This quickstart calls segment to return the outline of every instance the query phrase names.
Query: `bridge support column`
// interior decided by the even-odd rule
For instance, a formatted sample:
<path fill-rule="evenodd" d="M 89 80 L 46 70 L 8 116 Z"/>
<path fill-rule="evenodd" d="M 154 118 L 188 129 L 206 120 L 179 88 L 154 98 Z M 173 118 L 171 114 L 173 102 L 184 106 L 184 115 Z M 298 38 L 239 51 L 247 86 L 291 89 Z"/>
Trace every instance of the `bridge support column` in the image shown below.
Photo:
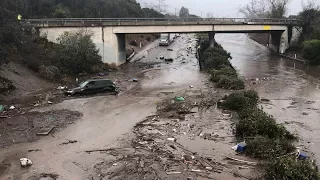
<path fill-rule="evenodd" d="M 112 63 L 116 65 L 120 65 L 126 62 L 126 57 L 125 38 L 125 34 L 117 34 L 113 33 L 113 31 L 112 27 L 104 27 L 103 30 L 102 34 L 103 48 L 102 59 L 104 63 L 112 64 Z"/>
<path fill-rule="evenodd" d="M 215 33 L 214 32 L 210 32 L 208 33 L 209 37 L 209 41 L 210 45 L 209 47 L 214 47 L 215 43 Z"/>
<path fill-rule="evenodd" d="M 280 32 L 272 32 L 270 33 L 269 44 L 269 48 L 273 50 L 275 52 L 283 54 L 289 47 L 289 43 L 288 30 Z"/>

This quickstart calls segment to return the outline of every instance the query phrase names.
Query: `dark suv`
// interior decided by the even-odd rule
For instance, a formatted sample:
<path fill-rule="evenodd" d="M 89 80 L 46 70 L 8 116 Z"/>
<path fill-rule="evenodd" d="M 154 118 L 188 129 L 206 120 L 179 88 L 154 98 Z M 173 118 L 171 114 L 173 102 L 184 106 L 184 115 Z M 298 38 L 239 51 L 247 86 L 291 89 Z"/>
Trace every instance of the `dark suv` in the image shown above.
<path fill-rule="evenodd" d="M 82 82 L 78 87 L 65 91 L 65 94 L 68 95 L 77 95 L 90 94 L 102 92 L 113 92 L 117 93 L 119 92 L 119 88 L 115 85 L 115 83 L 110 80 L 106 79 L 93 79 Z"/>

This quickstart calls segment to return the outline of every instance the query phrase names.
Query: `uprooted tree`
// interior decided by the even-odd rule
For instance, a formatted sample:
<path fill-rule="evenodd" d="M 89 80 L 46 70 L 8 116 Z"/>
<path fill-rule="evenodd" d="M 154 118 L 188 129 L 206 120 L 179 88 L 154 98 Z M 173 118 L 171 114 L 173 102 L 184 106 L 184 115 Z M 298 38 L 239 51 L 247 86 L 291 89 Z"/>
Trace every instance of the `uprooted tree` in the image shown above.
<path fill-rule="evenodd" d="M 239 11 L 242 14 L 247 18 L 283 18 L 285 15 L 287 11 L 287 7 L 290 2 L 290 0 L 251 0 L 248 4 L 240 8 Z"/>

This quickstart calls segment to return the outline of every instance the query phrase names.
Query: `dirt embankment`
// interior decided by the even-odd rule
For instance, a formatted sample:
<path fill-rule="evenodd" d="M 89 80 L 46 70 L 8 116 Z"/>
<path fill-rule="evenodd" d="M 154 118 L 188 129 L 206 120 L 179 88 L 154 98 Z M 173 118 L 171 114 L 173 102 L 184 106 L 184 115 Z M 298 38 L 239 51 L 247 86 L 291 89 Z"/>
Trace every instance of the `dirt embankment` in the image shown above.
<path fill-rule="evenodd" d="M 127 34 L 126 37 L 126 41 L 127 57 L 129 57 L 133 52 L 133 51 L 137 53 L 138 52 L 142 50 L 144 48 L 149 44 L 153 42 L 160 37 L 159 36 L 158 34 Z"/>
<path fill-rule="evenodd" d="M 249 36 L 251 39 L 265 46 L 267 46 L 268 43 L 269 45 L 269 38 L 270 34 L 268 33 L 250 33 Z"/>

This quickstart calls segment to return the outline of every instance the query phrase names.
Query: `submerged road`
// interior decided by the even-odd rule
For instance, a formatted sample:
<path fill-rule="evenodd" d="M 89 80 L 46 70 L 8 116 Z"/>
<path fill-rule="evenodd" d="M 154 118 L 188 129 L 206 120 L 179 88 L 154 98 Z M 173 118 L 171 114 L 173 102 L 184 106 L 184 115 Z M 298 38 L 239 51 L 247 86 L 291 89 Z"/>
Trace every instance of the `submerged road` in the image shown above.
<path fill-rule="evenodd" d="M 148 63 L 159 62 L 154 67 L 143 72 L 143 79 L 128 91 L 117 97 L 111 96 L 102 96 L 69 100 L 41 110 L 64 109 L 74 110 L 83 113 L 82 119 L 50 137 L 44 138 L 37 142 L 15 145 L 7 149 L 0 149 L 0 163 L 5 164 L 12 164 L 5 171 L 0 179 L 37 179 L 32 177 L 42 173 L 55 173 L 59 175 L 59 179 L 72 180 L 87 179 L 94 169 L 94 165 L 102 161 L 106 155 L 102 153 L 86 154 L 86 150 L 102 149 L 122 146 L 129 143 L 132 135 L 132 127 L 140 121 L 156 112 L 156 103 L 165 97 L 165 93 L 178 92 L 184 89 L 189 89 L 190 85 L 200 89 L 205 87 L 208 77 L 200 72 L 195 54 L 188 54 L 186 50 L 190 43 L 196 44 L 193 35 L 183 35 L 168 47 L 158 47 L 156 42 L 149 45 L 147 49 L 139 53 L 133 60 Z M 216 36 L 218 42 L 233 56 L 232 63 L 249 86 L 259 91 L 262 98 L 270 99 L 269 104 L 262 104 L 265 110 L 286 126 L 292 131 L 296 131 L 302 137 L 301 149 L 313 154 L 320 163 L 320 95 L 318 75 L 311 70 L 298 63 L 294 65 L 292 60 L 285 60 L 273 55 L 265 48 L 249 39 L 243 34 L 220 34 Z M 33 160 L 34 165 L 28 169 L 21 169 L 19 162 L 20 157 L 26 157 Z M 67 140 L 78 140 L 79 143 L 63 146 L 58 145 Z M 160 56 L 174 59 L 173 63 L 164 63 Z M 28 154 L 27 149 L 42 149 L 42 151 Z M 219 144 L 218 150 L 225 151 L 223 145 Z M 231 144 L 225 147 L 230 151 Z M 197 144 L 195 150 L 203 144 Z M 214 151 L 211 147 L 205 150 Z M 224 177 L 225 180 L 231 177 Z"/>
<path fill-rule="evenodd" d="M 307 151 L 309 156 L 314 156 L 318 163 L 320 162 L 320 91 L 319 87 L 320 68 L 309 67 L 301 63 L 289 59 L 285 59 L 273 54 L 266 48 L 250 39 L 244 34 L 221 34 L 216 36 L 217 41 L 222 44 L 225 49 L 230 52 L 233 58 L 231 62 L 238 71 L 240 75 L 247 79 L 247 84 L 258 91 L 261 97 L 271 100 L 269 103 L 263 104 L 264 110 L 275 117 L 279 123 L 282 123 L 293 132 L 297 133 L 302 140 L 298 145 L 301 151 Z"/>

